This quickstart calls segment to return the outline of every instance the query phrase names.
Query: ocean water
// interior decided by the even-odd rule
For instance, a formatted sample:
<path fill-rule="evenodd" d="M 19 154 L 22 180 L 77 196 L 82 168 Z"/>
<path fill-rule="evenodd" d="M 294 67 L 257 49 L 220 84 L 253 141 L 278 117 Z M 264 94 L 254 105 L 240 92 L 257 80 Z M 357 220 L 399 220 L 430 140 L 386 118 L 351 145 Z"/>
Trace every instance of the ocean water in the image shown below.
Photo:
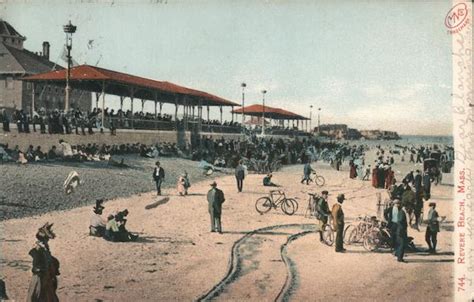
<path fill-rule="evenodd" d="M 390 146 L 398 145 L 411 147 L 412 146 L 418 147 L 419 146 L 430 146 L 434 145 L 443 146 L 453 146 L 453 136 L 434 136 L 412 135 L 401 135 L 401 139 L 397 140 L 340 140 L 339 142 L 347 143 L 350 145 L 357 145 L 361 144 L 371 146 L 379 145 Z"/>
<path fill-rule="evenodd" d="M 401 136 L 401 139 L 399 140 L 398 141 L 400 145 L 404 145 L 408 144 L 415 145 L 428 145 L 435 144 L 453 146 L 453 136 L 412 136 L 414 135 L 410 136 L 406 135 L 408 136 Z"/>

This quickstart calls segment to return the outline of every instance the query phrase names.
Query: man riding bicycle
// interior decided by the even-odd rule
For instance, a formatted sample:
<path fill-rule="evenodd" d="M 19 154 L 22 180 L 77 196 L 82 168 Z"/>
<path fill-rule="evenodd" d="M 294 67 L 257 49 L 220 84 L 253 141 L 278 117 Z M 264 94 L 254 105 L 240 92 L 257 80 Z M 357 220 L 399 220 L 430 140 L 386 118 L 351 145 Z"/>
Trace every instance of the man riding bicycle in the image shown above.
<path fill-rule="evenodd" d="M 328 198 L 328 191 L 324 190 L 321 194 L 321 197 L 319 197 L 316 203 L 315 215 L 316 217 L 319 221 L 319 227 L 320 241 L 323 242 L 323 233 L 324 229 L 328 222 L 328 218 L 331 214 L 328 204 L 327 200 Z"/>

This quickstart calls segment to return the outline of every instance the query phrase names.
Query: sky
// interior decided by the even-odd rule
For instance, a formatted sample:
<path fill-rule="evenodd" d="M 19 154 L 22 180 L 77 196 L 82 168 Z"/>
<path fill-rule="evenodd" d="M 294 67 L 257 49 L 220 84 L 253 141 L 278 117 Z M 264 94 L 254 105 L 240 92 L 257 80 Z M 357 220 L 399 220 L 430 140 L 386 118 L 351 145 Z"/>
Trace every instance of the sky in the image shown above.
<path fill-rule="evenodd" d="M 37 1 L 1 0 L 0 17 L 9 22 L 18 32 L 26 37 L 25 48 L 34 51 L 41 51 L 42 41 L 49 41 L 51 45 L 51 60 L 65 66 L 60 57 L 65 40 L 62 26 L 70 20 L 78 28 L 73 37 L 72 57 L 75 61 L 141 76 L 166 81 L 201 90 L 241 103 L 241 83 L 246 82 L 246 105 L 261 103 L 263 89 L 268 90 L 265 99 L 267 106 L 284 108 L 309 117 L 312 104 L 312 126 L 317 124 L 316 108 L 320 108 L 321 123 L 343 123 L 358 129 L 377 129 L 390 130 L 407 135 L 452 135 L 451 96 L 452 78 L 451 39 L 444 26 L 444 18 L 452 5 L 450 1 L 245 1 L 179 1 L 169 0 L 127 1 Z M 119 105 L 114 97 L 107 97 L 109 108 Z M 211 118 L 218 118 L 219 110 L 211 110 Z M 173 112 L 175 107 L 164 105 L 164 111 Z M 144 109 L 153 111 L 151 101 Z M 226 110 L 224 117 L 229 119 L 230 113 Z"/>

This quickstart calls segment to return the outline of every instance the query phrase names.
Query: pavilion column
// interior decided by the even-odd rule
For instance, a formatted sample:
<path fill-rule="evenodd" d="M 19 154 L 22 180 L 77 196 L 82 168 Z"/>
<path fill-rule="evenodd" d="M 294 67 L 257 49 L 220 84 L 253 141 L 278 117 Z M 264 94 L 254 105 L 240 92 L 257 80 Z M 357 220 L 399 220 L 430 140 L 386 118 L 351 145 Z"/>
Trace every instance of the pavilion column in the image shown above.
<path fill-rule="evenodd" d="M 175 97 L 175 120 L 176 124 L 178 120 L 177 116 L 178 114 L 178 98 L 180 97 L 176 96 Z"/>
<path fill-rule="evenodd" d="M 185 96 L 183 96 L 183 116 L 184 126 L 184 130 L 187 130 L 187 125 L 188 127 L 187 122 L 187 100 Z"/>
<path fill-rule="evenodd" d="M 157 95 L 156 90 L 153 94 L 154 104 L 154 124 L 156 129 L 158 129 L 157 112 L 157 106 L 158 102 L 157 99 Z"/>
<path fill-rule="evenodd" d="M 141 111 L 144 112 L 144 106 L 145 100 L 143 99 L 141 99 Z"/>
<path fill-rule="evenodd" d="M 120 96 L 120 110 L 123 111 L 123 105 L 124 97 L 122 96 Z"/>
<path fill-rule="evenodd" d="M 95 93 L 96 97 L 96 110 L 100 109 L 99 108 L 99 105 L 100 93 L 95 92 L 97 93 Z"/>
<path fill-rule="evenodd" d="M 105 81 L 103 81 L 102 86 L 102 118 L 101 125 L 101 129 L 102 131 L 104 127 L 105 115 Z"/>
<path fill-rule="evenodd" d="M 202 131 L 202 99 L 199 99 L 198 112 L 198 123 L 199 135 Z"/>
<path fill-rule="evenodd" d="M 35 83 L 32 83 L 32 94 L 31 111 L 31 116 L 32 120 L 34 118 L 35 106 Z"/>
<path fill-rule="evenodd" d="M 234 106 L 232 106 L 231 108 L 232 112 L 231 110 L 232 114 L 231 122 L 233 123 L 234 121 Z"/>
<path fill-rule="evenodd" d="M 223 109 L 221 105 L 220 107 L 220 120 L 221 126 L 223 123 Z"/>
<path fill-rule="evenodd" d="M 210 118 L 210 108 L 208 104 L 207 109 L 207 120 L 209 124 Z"/>
<path fill-rule="evenodd" d="M 159 102 L 159 110 L 160 116 L 162 114 L 162 110 L 163 104 L 162 102 Z"/>
<path fill-rule="evenodd" d="M 134 110 L 133 106 L 134 102 L 134 90 L 132 87 L 130 92 L 131 106 L 131 127 L 133 130 L 134 126 Z"/>
<path fill-rule="evenodd" d="M 195 107 L 193 104 L 192 109 L 192 117 L 194 120 L 195 114 Z"/>

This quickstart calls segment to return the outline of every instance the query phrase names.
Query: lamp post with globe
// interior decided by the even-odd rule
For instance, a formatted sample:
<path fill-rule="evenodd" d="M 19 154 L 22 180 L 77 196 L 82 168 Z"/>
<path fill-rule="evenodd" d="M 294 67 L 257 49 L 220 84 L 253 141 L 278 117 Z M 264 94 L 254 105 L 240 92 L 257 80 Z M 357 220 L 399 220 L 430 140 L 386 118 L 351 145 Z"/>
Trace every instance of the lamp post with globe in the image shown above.
<path fill-rule="evenodd" d="M 70 90 L 71 90 L 70 83 L 70 78 L 71 60 L 72 38 L 72 34 L 76 32 L 77 27 L 72 24 L 70 20 L 68 24 L 63 26 L 63 29 L 66 34 L 66 38 L 67 58 L 67 70 L 66 74 L 65 105 L 65 112 L 69 112 Z"/>

